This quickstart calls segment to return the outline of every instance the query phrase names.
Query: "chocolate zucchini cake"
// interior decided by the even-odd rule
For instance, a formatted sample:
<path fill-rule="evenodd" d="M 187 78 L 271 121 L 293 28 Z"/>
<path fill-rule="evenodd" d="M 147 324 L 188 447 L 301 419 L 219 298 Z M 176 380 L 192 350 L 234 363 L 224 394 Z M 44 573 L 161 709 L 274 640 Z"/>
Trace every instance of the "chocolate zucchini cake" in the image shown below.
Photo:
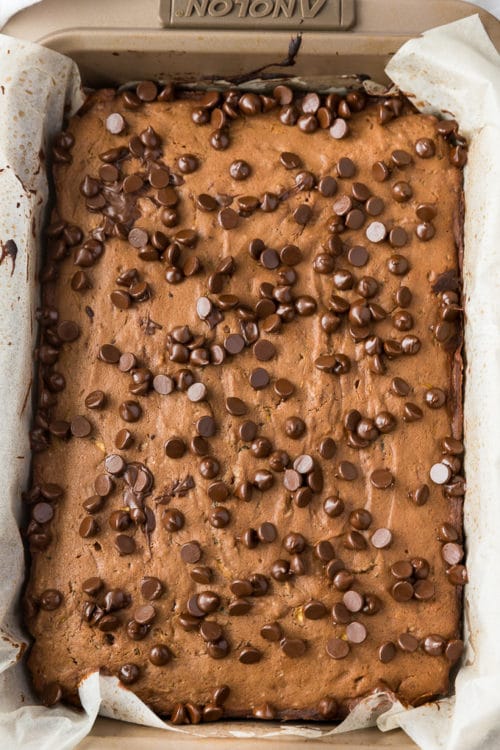
<path fill-rule="evenodd" d="M 93 670 L 116 676 L 159 714 L 179 724 L 229 717 L 340 719 L 364 696 L 383 689 L 414 706 L 449 692 L 449 673 L 460 658 L 461 587 L 464 582 L 461 512 L 465 483 L 462 474 L 460 271 L 462 170 L 467 150 L 456 123 L 418 114 L 401 98 L 372 100 L 360 91 L 337 94 L 298 93 L 281 84 L 268 96 L 234 90 L 183 94 L 142 81 L 134 91 L 101 90 L 93 94 L 54 143 L 55 200 L 41 280 L 38 404 L 33 429 L 33 485 L 25 496 L 31 519 L 25 530 L 32 568 L 24 599 L 27 625 L 34 638 L 29 664 L 35 686 L 47 706 L 61 699 L 78 704 L 78 684 Z"/>

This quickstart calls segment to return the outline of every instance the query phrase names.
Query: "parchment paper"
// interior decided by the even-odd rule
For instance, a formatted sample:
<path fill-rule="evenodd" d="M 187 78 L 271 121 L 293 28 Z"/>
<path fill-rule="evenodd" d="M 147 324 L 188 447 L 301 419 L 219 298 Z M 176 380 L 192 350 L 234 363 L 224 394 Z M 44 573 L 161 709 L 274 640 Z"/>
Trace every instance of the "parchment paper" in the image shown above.
<path fill-rule="evenodd" d="M 47 709 L 40 706 L 31 692 L 21 656 L 27 640 L 21 626 L 18 595 L 24 576 L 24 557 L 17 525 L 20 512 L 20 490 L 25 486 L 29 468 L 28 435 L 36 295 L 34 279 L 39 247 L 38 236 L 47 199 L 47 182 L 40 154 L 47 153 L 49 139 L 61 126 L 64 108 L 74 112 L 82 102 L 77 69 L 69 59 L 40 47 L 0 35 L 0 240 L 8 253 L 0 264 L 0 401 L 3 419 L 0 431 L 0 454 L 4 489 L 0 497 L 0 602 L 0 746 L 6 750 L 65 750 L 74 747 L 90 730 L 97 714 L 198 736 L 280 738 L 291 736 L 312 739 L 377 724 L 385 730 L 400 726 L 425 750 L 489 750 L 500 745 L 500 607 L 495 596 L 500 555 L 496 529 L 500 521 L 500 503 L 495 495 L 500 484 L 500 445 L 496 412 L 500 399 L 500 347 L 496 347 L 500 318 L 500 161 L 497 156 L 500 139 L 500 60 L 476 15 L 431 31 L 403 46 L 388 66 L 387 73 L 424 111 L 442 111 L 454 114 L 472 143 L 465 175 L 466 208 L 464 276 L 465 280 L 467 367 L 465 412 L 466 460 L 468 487 L 465 517 L 470 581 L 466 591 L 466 655 L 456 681 L 456 695 L 439 703 L 408 710 L 382 693 L 364 700 L 340 726 L 263 723 L 252 721 L 178 728 L 164 723 L 130 692 L 120 687 L 116 679 L 92 674 L 79 688 L 83 712 L 62 706 Z M 13 249 L 12 239 L 18 252 L 14 264 Z"/>

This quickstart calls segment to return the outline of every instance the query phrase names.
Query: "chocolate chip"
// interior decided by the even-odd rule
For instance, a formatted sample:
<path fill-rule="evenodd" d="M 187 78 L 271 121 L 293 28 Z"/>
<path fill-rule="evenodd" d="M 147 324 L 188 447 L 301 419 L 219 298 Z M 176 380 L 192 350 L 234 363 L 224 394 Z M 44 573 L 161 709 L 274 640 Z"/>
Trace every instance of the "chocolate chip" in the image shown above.
<path fill-rule="evenodd" d="M 222 628 L 218 623 L 214 621 L 205 620 L 201 623 L 199 632 L 205 642 L 214 642 L 219 640 L 223 636 L 223 632 Z"/>
<path fill-rule="evenodd" d="M 393 660 L 396 656 L 396 647 L 392 641 L 387 641 L 381 645 L 378 651 L 378 657 L 381 662 L 385 664 Z"/>
<path fill-rule="evenodd" d="M 211 526 L 215 528 L 224 528 L 230 523 L 231 517 L 229 510 L 226 507 L 218 506 L 210 511 L 208 519 Z"/>
<path fill-rule="evenodd" d="M 271 575 L 275 580 L 279 582 L 283 582 L 287 581 L 290 575 L 290 563 L 286 560 L 278 560 L 273 563 L 271 570 Z"/>
<path fill-rule="evenodd" d="M 345 592 L 353 585 L 354 577 L 351 573 L 344 569 L 344 563 L 338 559 L 333 559 L 328 564 L 326 569 L 328 577 L 332 580 L 335 588 L 340 591 Z M 334 606 L 336 610 L 332 609 L 332 613 L 336 621 L 341 622 L 345 622 L 349 621 L 350 615 L 348 614 L 349 610 L 344 603 L 340 603 Z M 351 606 L 358 606 L 354 604 L 354 598 Z M 341 616 L 345 618 L 342 621 Z"/>
<path fill-rule="evenodd" d="M 169 508 L 164 510 L 161 517 L 162 523 L 165 529 L 170 532 L 174 532 L 178 531 L 184 527 L 185 523 L 185 518 L 183 513 L 179 510 L 175 508 Z"/>
<path fill-rule="evenodd" d="M 363 596 L 356 591 L 351 589 L 345 592 L 343 596 L 343 603 L 349 612 L 355 613 L 361 611 L 363 607 Z"/>
<path fill-rule="evenodd" d="M 296 471 L 291 469 L 287 469 L 284 473 L 283 483 L 286 489 L 293 492 L 299 488 L 302 484 L 302 478 L 300 474 Z"/>
<path fill-rule="evenodd" d="M 260 635 L 266 640 L 272 642 L 277 642 L 281 640 L 283 636 L 283 632 L 281 627 L 278 622 L 265 623 L 261 628 Z"/>
<path fill-rule="evenodd" d="M 163 585 L 159 579 L 151 576 L 147 576 L 142 579 L 140 586 L 141 594 L 144 599 L 151 600 L 155 600 L 160 598 L 164 591 Z"/>
<path fill-rule="evenodd" d="M 356 167 L 354 163 L 350 158 L 346 157 L 341 157 L 337 163 L 336 168 L 337 176 L 341 178 L 351 178 L 355 175 L 356 171 Z"/>
<path fill-rule="evenodd" d="M 348 461 L 343 460 L 338 465 L 337 470 L 335 475 L 339 478 L 343 479 L 347 481 L 351 481 L 355 480 L 358 476 L 358 471 L 355 465 Z"/>
<path fill-rule="evenodd" d="M 116 454 L 110 454 L 105 457 L 104 465 L 106 470 L 109 474 L 117 476 L 122 474 L 126 467 L 126 463 L 120 455 Z"/>
<path fill-rule="evenodd" d="M 220 464 L 216 459 L 211 457 L 207 457 L 202 460 L 199 465 L 199 469 L 200 473 L 204 478 L 211 479 L 215 478 L 220 471 Z"/>
<path fill-rule="evenodd" d="M 363 224 L 365 220 L 365 214 L 361 209 L 357 208 L 352 208 L 347 214 L 345 218 L 345 226 L 349 229 L 359 229 Z"/>
<path fill-rule="evenodd" d="M 459 535 L 457 529 L 449 523 L 443 523 L 440 529 L 440 532 L 438 538 L 440 541 L 447 542 L 455 542 L 459 539 Z"/>
<path fill-rule="evenodd" d="M 457 133 L 458 129 L 458 123 L 453 119 L 443 120 L 438 121 L 436 128 L 436 132 L 446 138 L 453 134 Z"/>
<path fill-rule="evenodd" d="M 372 175 L 374 179 L 378 182 L 382 182 L 388 179 L 390 175 L 390 170 L 388 166 L 382 161 L 377 161 L 372 166 Z"/>
<path fill-rule="evenodd" d="M 135 683 L 139 679 L 140 675 L 140 670 L 138 666 L 134 664 L 123 664 L 118 671 L 118 677 L 123 684 L 127 685 Z"/>
<path fill-rule="evenodd" d="M 332 197 L 337 191 L 337 182 L 334 177 L 330 176 L 324 176 L 318 183 L 318 190 L 323 197 Z"/>
<path fill-rule="evenodd" d="M 443 545 L 441 550 L 441 554 L 444 561 L 450 565 L 455 565 L 461 562 L 464 556 L 464 551 L 462 546 L 454 542 L 448 542 Z"/>
<path fill-rule="evenodd" d="M 289 170 L 299 168 L 302 166 L 302 162 L 299 156 L 293 153 L 289 152 L 282 152 L 280 155 L 280 162 L 285 168 Z"/>
<path fill-rule="evenodd" d="M 374 547 L 378 549 L 386 549 L 391 545 L 392 541 L 392 534 L 390 530 L 386 528 L 379 528 L 372 534 L 371 538 L 371 542 Z"/>
<path fill-rule="evenodd" d="M 110 298 L 113 305 L 117 308 L 121 310 L 125 310 L 129 308 L 132 303 L 132 299 L 127 291 L 119 290 L 115 290 L 110 294 Z"/>
<path fill-rule="evenodd" d="M 405 230 L 401 227 L 394 227 L 389 233 L 389 242 L 392 247 L 400 247 L 404 246 L 407 242 L 408 236 Z"/>
<path fill-rule="evenodd" d="M 327 610 L 324 604 L 320 601 L 312 600 L 304 605 L 304 616 L 308 619 L 313 620 L 317 620 L 323 618 L 327 614 Z"/>
<path fill-rule="evenodd" d="M 419 420 L 423 417 L 423 413 L 421 409 L 415 404 L 409 402 L 404 405 L 403 421 L 408 422 L 413 422 Z"/>
<path fill-rule="evenodd" d="M 272 359 L 276 354 L 276 348 L 273 343 L 265 339 L 261 339 L 254 344 L 253 349 L 254 356 L 260 361 L 268 361 Z"/>
<path fill-rule="evenodd" d="M 343 139 L 348 135 L 350 131 L 349 126 L 345 119 L 339 117 L 334 120 L 329 130 L 331 137 L 335 139 Z M 340 174 L 339 176 L 345 176 Z"/>
<path fill-rule="evenodd" d="M 251 386 L 256 390 L 261 390 L 269 385 L 270 379 L 269 373 L 263 368 L 255 368 L 250 375 L 249 381 Z"/>
<path fill-rule="evenodd" d="M 460 564 L 458 565 L 454 565 L 448 568 L 446 572 L 449 581 L 454 585 L 463 585 L 468 582 L 468 577 L 466 567 Z"/>
<path fill-rule="evenodd" d="M 75 416 L 71 421 L 71 434 L 76 437 L 80 437 L 81 438 L 86 437 L 91 433 L 92 427 L 89 421 L 85 417 L 81 416 Z"/>
<path fill-rule="evenodd" d="M 414 594 L 414 589 L 411 583 L 407 581 L 399 581 L 394 584 L 391 590 L 391 593 L 394 599 L 399 602 L 406 602 L 412 599 Z"/>
<path fill-rule="evenodd" d="M 449 662 L 454 663 L 458 661 L 461 657 L 464 650 L 464 641 L 457 639 L 451 639 L 447 644 L 445 650 L 445 654 L 446 658 Z"/>
<path fill-rule="evenodd" d="M 183 154 L 178 158 L 177 163 L 178 169 L 184 174 L 190 174 L 198 169 L 199 165 L 199 161 L 197 157 L 191 154 Z"/>
<path fill-rule="evenodd" d="M 392 162 L 398 167 L 403 168 L 411 164 L 413 160 L 411 154 L 403 150 L 396 150 L 392 152 L 391 157 Z"/>
<path fill-rule="evenodd" d="M 367 636 L 367 631 L 364 625 L 361 623 L 355 621 L 348 624 L 346 628 L 346 633 L 347 639 L 350 643 L 357 644 L 364 642 Z"/>
<path fill-rule="evenodd" d="M 90 280 L 86 274 L 82 271 L 78 271 L 72 276 L 71 283 L 71 288 L 75 291 L 83 291 L 92 287 Z"/>
<path fill-rule="evenodd" d="M 430 222 L 436 217 L 437 213 L 436 205 L 429 203 L 419 203 L 416 209 L 416 214 L 419 219 L 424 222 Z"/>
<path fill-rule="evenodd" d="M 315 545 L 314 550 L 315 556 L 322 562 L 328 562 L 333 559 L 334 559 L 335 555 L 334 549 L 331 543 L 327 540 L 323 540 Z"/>
<path fill-rule="evenodd" d="M 39 595 L 38 599 L 40 608 L 46 611 L 52 611 L 60 607 L 63 601 L 63 596 L 59 590 L 55 589 L 46 589 Z"/>
<path fill-rule="evenodd" d="M 90 596 L 96 596 L 103 587 L 104 583 L 101 578 L 97 577 L 91 577 L 83 582 L 81 587 L 83 592 L 88 594 Z"/>
<path fill-rule="evenodd" d="M 304 433 L 306 429 L 306 426 L 303 420 L 299 417 L 288 417 L 285 422 L 285 432 L 287 436 L 293 439 L 297 439 L 301 437 Z"/>
<path fill-rule="evenodd" d="M 331 125 L 333 121 L 333 115 L 331 111 L 326 107 L 320 107 L 317 112 L 316 115 L 319 127 L 323 129 L 328 129 Z"/>
<path fill-rule="evenodd" d="M 207 584 L 211 582 L 212 578 L 212 570 L 207 566 L 194 566 L 190 571 L 190 576 L 195 582 L 203 584 Z"/>
<path fill-rule="evenodd" d="M 72 321 L 66 320 L 60 322 L 57 327 L 57 335 L 61 341 L 65 342 L 72 342 L 76 340 L 80 335 L 80 328 L 77 323 Z"/>
<path fill-rule="evenodd" d="M 247 407 L 245 403 L 241 399 L 237 397 L 228 397 L 225 402 L 225 406 L 228 413 L 234 416 L 244 416 L 247 412 Z"/>
<path fill-rule="evenodd" d="M 224 150 L 228 148 L 230 142 L 228 132 L 224 129 L 216 129 L 211 133 L 210 138 L 210 145 L 216 150 Z"/>
<path fill-rule="evenodd" d="M 367 510 L 363 508 L 359 508 L 351 512 L 349 516 L 349 522 L 355 529 L 360 530 L 364 530 L 368 529 L 372 522 L 372 517 L 371 513 Z"/>
<path fill-rule="evenodd" d="M 299 487 L 293 496 L 293 501 L 297 507 L 305 507 L 311 502 L 312 498 L 312 490 L 308 487 Z"/>
<path fill-rule="evenodd" d="M 350 651 L 349 644 L 345 641 L 339 638 L 330 638 L 327 643 L 326 650 L 328 655 L 332 658 L 336 660 L 342 659 L 347 657 Z"/>
<path fill-rule="evenodd" d="M 406 632 L 402 633 L 398 636 L 397 642 L 400 649 L 405 652 L 412 653 L 416 651 L 419 646 L 419 639 L 410 633 Z"/>
<path fill-rule="evenodd" d="M 416 236 L 422 241 L 429 241 L 434 237 L 435 233 L 435 228 L 433 224 L 429 222 L 423 222 L 418 224 L 415 230 Z"/>
<path fill-rule="evenodd" d="M 170 173 L 168 168 L 163 167 L 156 165 L 152 165 L 150 169 L 149 177 L 149 181 L 152 187 L 159 190 L 168 186 L 170 179 Z"/>
<path fill-rule="evenodd" d="M 250 164 L 242 159 L 238 159 L 232 162 L 229 168 L 229 173 L 234 180 L 245 180 L 251 175 L 252 171 Z"/>
<path fill-rule="evenodd" d="M 151 81 L 142 81 L 137 85 L 136 90 L 136 94 L 139 99 L 143 102 L 151 102 L 155 100 L 157 96 L 158 92 L 157 87 L 155 83 Z"/>
<path fill-rule="evenodd" d="M 216 431 L 216 424 L 214 419 L 210 416 L 205 416 L 198 419 L 196 423 L 196 428 L 199 435 L 204 438 L 208 438 L 213 436 Z"/>
<path fill-rule="evenodd" d="M 449 152 L 449 160 L 451 164 L 461 169 L 467 162 L 467 150 L 464 146 L 460 145 L 456 145 L 451 148 Z"/>
<path fill-rule="evenodd" d="M 238 659 L 239 659 L 240 663 L 247 664 L 254 664 L 260 661 L 262 657 L 261 652 L 257 649 L 251 646 L 246 646 L 240 651 Z"/>
<path fill-rule="evenodd" d="M 90 516 L 86 516 L 82 521 L 79 527 L 79 535 L 84 538 L 89 538 L 95 536 L 99 531 L 99 526 L 97 522 Z"/>
<path fill-rule="evenodd" d="M 216 611 L 220 606 L 220 599 L 218 595 L 213 591 L 205 590 L 196 596 L 196 603 L 200 610 L 204 613 L 211 613 Z"/>
<path fill-rule="evenodd" d="M 298 189 L 301 190 L 308 191 L 313 189 L 316 182 L 314 175 L 310 172 L 306 171 L 300 171 L 295 177 L 295 183 Z"/>
<path fill-rule="evenodd" d="M 218 214 L 218 221 L 221 227 L 226 230 L 230 230 L 235 228 L 238 224 L 239 220 L 237 212 L 233 208 L 227 207 L 220 210 Z"/>
<path fill-rule="evenodd" d="M 293 100 L 293 91 L 289 87 L 285 85 L 279 84 L 274 88 L 273 93 L 273 97 L 277 100 L 278 104 L 283 106 L 291 104 Z"/>
<path fill-rule="evenodd" d="M 318 127 L 318 122 L 315 116 L 311 114 L 306 114 L 298 117 L 297 124 L 300 130 L 305 133 L 312 133 L 316 131 Z"/>
<path fill-rule="evenodd" d="M 372 472 L 370 476 L 370 480 L 372 485 L 378 489 L 386 489 L 392 485 L 394 481 L 394 477 L 390 471 L 386 469 L 379 469 Z"/>
<path fill-rule="evenodd" d="M 121 355 L 119 361 L 119 368 L 121 372 L 129 372 L 137 367 L 137 360 L 134 354 L 130 353 L 131 352 L 126 352 Z"/>
<path fill-rule="evenodd" d="M 258 537 L 261 542 L 268 543 L 274 542 L 277 536 L 277 532 L 276 528 L 273 523 L 268 522 L 264 522 L 258 527 L 257 532 Z"/>
<path fill-rule="evenodd" d="M 59 703 L 62 699 L 63 695 L 61 687 L 57 683 L 53 682 L 54 683 L 49 683 L 43 686 L 40 695 L 40 699 L 42 703 L 45 707 L 51 707 Z"/>
<path fill-rule="evenodd" d="M 427 580 L 417 580 L 414 585 L 414 595 L 415 599 L 420 600 L 428 600 L 434 597 L 435 593 L 435 586 L 431 581 Z"/>
<path fill-rule="evenodd" d="M 442 389 L 438 388 L 431 388 L 426 391 L 424 397 L 425 402 L 428 407 L 432 409 L 437 409 L 443 407 L 446 402 L 446 394 Z"/>
<path fill-rule="evenodd" d="M 451 469 L 446 464 L 442 463 L 436 463 L 430 468 L 429 475 L 432 481 L 436 484 L 441 485 L 446 484 L 450 480 L 451 476 Z"/>
<path fill-rule="evenodd" d="M 323 504 L 323 508 L 325 512 L 328 516 L 332 518 L 337 517 L 343 513 L 345 508 L 344 503 L 341 498 L 336 496 L 332 496 L 325 499 Z"/>
<path fill-rule="evenodd" d="M 419 138 L 415 143 L 414 147 L 416 155 L 422 158 L 429 158 L 435 155 L 435 145 L 433 140 L 428 138 Z"/>
<path fill-rule="evenodd" d="M 142 414 L 142 409 L 140 404 L 136 401 L 123 401 L 119 407 L 120 417 L 126 422 L 137 422 L 141 418 Z"/>
<path fill-rule="evenodd" d="M 367 239 L 374 243 L 378 243 L 384 240 L 387 235 L 387 228 L 383 223 L 378 221 L 374 221 L 369 224 L 365 232 Z"/>
<path fill-rule="evenodd" d="M 120 175 L 119 169 L 113 164 L 103 164 L 99 169 L 99 176 L 102 181 L 112 183 L 117 181 Z"/>
<path fill-rule="evenodd" d="M 294 219 L 296 223 L 302 226 L 306 225 L 310 221 L 312 214 L 312 208 L 307 204 L 300 204 L 295 210 L 293 214 Z"/>
<path fill-rule="evenodd" d="M 120 534 L 115 537 L 114 545 L 118 552 L 121 556 L 132 554 L 136 548 L 135 542 L 133 538 L 124 534 Z"/>
<path fill-rule="evenodd" d="M 153 622 L 156 616 L 156 611 L 153 605 L 147 604 L 139 607 L 135 610 L 133 616 L 135 621 L 141 625 L 147 625 Z"/>
<path fill-rule="evenodd" d="M 175 389 L 175 385 L 173 379 L 167 375 L 163 374 L 159 374 L 154 377 L 152 382 L 153 390 L 157 393 L 161 395 L 168 395 Z"/>
<path fill-rule="evenodd" d="M 196 197 L 195 201 L 197 206 L 200 210 L 208 212 L 216 210 L 218 208 L 218 204 L 216 200 L 211 196 L 207 194 L 201 194 Z"/>
<path fill-rule="evenodd" d="M 45 502 L 41 502 L 34 505 L 31 515 L 34 521 L 41 524 L 50 522 L 54 516 L 54 511 L 53 506 Z"/>
<path fill-rule="evenodd" d="M 106 119 L 106 129 L 112 134 L 116 135 L 122 133 L 125 128 L 125 121 L 121 114 L 117 113 L 111 113 Z"/>
<path fill-rule="evenodd" d="M 296 638 L 284 637 L 280 642 L 280 648 L 288 657 L 293 658 L 297 658 L 303 655 L 306 651 L 306 642 L 302 639 Z"/>
<path fill-rule="evenodd" d="M 439 656 L 443 654 L 445 650 L 446 643 L 444 639 L 440 635 L 431 634 L 424 639 L 423 644 L 423 648 L 426 653 L 432 656 Z"/>
<path fill-rule="evenodd" d="M 396 579 L 401 580 L 405 580 L 410 578 L 413 574 L 413 568 L 410 562 L 406 560 L 401 560 L 396 562 L 392 565 L 390 569 L 391 573 Z"/>
<path fill-rule="evenodd" d="M 347 255 L 348 260 L 353 266 L 357 267 L 361 267 L 365 265 L 368 261 L 369 255 L 366 249 L 362 246 L 357 245 L 350 248 Z"/>
<path fill-rule="evenodd" d="M 120 351 L 114 346 L 110 344 L 106 344 L 100 347 L 99 354 L 99 358 L 104 362 L 108 364 L 115 364 L 119 362 L 120 356 Z"/>
<path fill-rule="evenodd" d="M 163 666 L 170 662 L 172 657 L 171 653 L 169 649 L 166 645 L 162 644 L 158 644 L 150 647 L 148 658 L 151 663 L 156 666 Z"/>

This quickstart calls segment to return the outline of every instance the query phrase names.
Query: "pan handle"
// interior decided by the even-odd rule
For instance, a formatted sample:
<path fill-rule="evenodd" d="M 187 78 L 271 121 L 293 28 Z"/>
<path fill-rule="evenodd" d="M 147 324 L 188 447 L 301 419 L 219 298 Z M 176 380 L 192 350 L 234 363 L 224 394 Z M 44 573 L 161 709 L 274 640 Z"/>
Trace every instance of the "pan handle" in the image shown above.
<path fill-rule="evenodd" d="M 167 28 L 191 29 L 201 31 L 206 29 L 258 31 L 262 30 L 285 31 L 345 31 L 353 28 L 355 24 L 355 0 L 159 0 L 159 15 L 162 25 Z"/>

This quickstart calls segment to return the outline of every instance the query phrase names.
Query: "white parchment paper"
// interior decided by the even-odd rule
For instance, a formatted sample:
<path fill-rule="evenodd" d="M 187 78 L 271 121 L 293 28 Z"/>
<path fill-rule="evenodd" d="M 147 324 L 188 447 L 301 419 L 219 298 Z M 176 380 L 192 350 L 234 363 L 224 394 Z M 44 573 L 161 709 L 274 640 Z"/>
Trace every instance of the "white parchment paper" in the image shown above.
<path fill-rule="evenodd" d="M 0 243 L 15 242 L 18 256 L 7 255 L 0 264 L 0 401 L 3 419 L 0 431 L 0 457 L 4 475 L 0 500 L 0 682 L 0 747 L 4 750 L 64 750 L 74 747 L 89 732 L 97 714 L 169 730 L 175 744 L 175 733 L 217 737 L 301 738 L 312 739 L 377 724 L 385 730 L 400 726 L 425 750 L 491 750 L 500 746 L 500 608 L 496 594 L 499 549 L 496 528 L 500 518 L 500 503 L 495 495 L 500 484 L 500 445 L 496 415 L 500 398 L 500 347 L 495 345 L 500 325 L 500 159 L 500 59 L 476 15 L 428 32 L 404 45 L 388 66 L 388 75 L 424 111 L 444 111 L 454 114 L 472 143 L 465 175 L 466 210 L 464 275 L 465 279 L 467 367 L 465 413 L 467 492 L 466 519 L 469 576 L 471 581 L 466 592 L 466 654 L 456 682 L 456 695 L 437 704 L 406 710 L 383 693 L 369 697 L 339 726 L 238 722 L 190 727 L 175 727 L 165 724 L 129 691 L 122 689 L 114 678 L 92 674 L 79 688 L 83 712 L 62 706 L 47 709 L 39 706 L 29 687 L 22 656 L 24 640 L 17 597 L 24 577 L 24 557 L 17 525 L 20 512 L 20 490 L 25 486 L 29 468 L 28 432 L 36 292 L 34 282 L 41 224 L 47 199 L 47 182 L 40 154 L 47 153 L 49 140 L 61 127 L 64 111 L 76 111 L 82 100 L 77 69 L 69 59 L 41 47 L 0 35 Z"/>

